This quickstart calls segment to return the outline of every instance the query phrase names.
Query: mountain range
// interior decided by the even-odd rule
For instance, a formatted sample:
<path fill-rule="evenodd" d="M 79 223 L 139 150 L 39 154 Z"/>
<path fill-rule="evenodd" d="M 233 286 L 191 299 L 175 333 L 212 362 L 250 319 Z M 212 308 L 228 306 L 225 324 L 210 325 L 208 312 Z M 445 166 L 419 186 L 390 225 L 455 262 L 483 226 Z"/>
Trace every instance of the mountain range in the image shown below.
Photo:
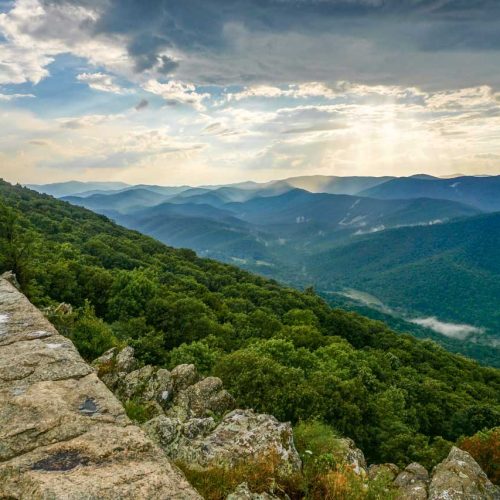
<path fill-rule="evenodd" d="M 500 294 L 498 260 L 499 236 L 500 176 L 480 177 L 460 176 L 444 179 L 423 174 L 410 177 L 360 177 L 306 176 L 261 183 L 249 182 L 220 186 L 101 186 L 90 183 L 86 192 L 79 183 L 35 187 L 42 192 L 58 192 L 65 201 L 88 208 L 113 219 L 124 226 L 154 237 L 166 244 L 193 249 L 201 255 L 219 259 L 300 287 L 312 285 L 334 303 L 341 298 L 394 319 L 406 329 L 422 329 L 445 345 L 453 342 L 454 347 L 489 363 L 500 364 L 484 353 L 489 349 L 500 359 L 500 317 L 498 306 Z M 64 196 L 65 191 L 73 191 L 72 195 Z"/>

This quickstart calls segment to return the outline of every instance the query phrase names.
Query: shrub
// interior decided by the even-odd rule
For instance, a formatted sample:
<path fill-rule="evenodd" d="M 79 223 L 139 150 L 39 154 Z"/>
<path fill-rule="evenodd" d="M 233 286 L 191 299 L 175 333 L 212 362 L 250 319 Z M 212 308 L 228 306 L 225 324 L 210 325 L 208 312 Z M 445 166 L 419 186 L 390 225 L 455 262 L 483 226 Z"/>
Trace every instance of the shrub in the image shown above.
<path fill-rule="evenodd" d="M 458 442 L 458 446 L 469 453 L 478 463 L 491 481 L 495 484 L 500 484 L 500 426 L 489 430 L 479 432 L 471 437 L 463 438 Z"/>
<path fill-rule="evenodd" d="M 202 470 L 192 467 L 188 464 L 181 462 L 176 462 L 186 476 L 188 480 L 206 500 L 223 500 L 241 483 L 246 482 L 252 492 L 260 493 L 270 491 L 282 496 L 286 494 L 293 499 L 304 498 L 304 486 L 302 476 L 298 474 L 284 477 L 280 472 L 279 467 L 281 460 L 277 453 L 267 455 L 258 457 L 251 462 L 240 463 L 233 466 L 215 466 Z"/>
<path fill-rule="evenodd" d="M 124 404 L 124 406 L 127 416 L 132 420 L 137 423 L 143 423 L 149 420 L 155 416 L 154 408 L 146 404 L 142 403 L 135 399 L 130 399 L 132 400 L 127 400 Z"/>

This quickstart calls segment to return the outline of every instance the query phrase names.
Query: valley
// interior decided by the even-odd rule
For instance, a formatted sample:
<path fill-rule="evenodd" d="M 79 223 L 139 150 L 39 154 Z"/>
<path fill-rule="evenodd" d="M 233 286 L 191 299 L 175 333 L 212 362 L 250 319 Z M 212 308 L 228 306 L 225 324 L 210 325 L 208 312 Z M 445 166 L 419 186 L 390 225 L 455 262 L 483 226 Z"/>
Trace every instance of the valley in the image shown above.
<path fill-rule="evenodd" d="M 500 214 L 495 212 L 495 199 L 500 199 L 500 177 L 458 177 L 442 179 L 425 176 L 406 178 L 351 178 L 312 176 L 287 179 L 260 184 L 251 182 L 225 186 L 181 187 L 146 186 L 102 186 L 90 185 L 87 192 L 82 185 L 42 187 L 42 191 L 57 192 L 64 201 L 85 207 L 175 247 L 192 249 L 202 256 L 218 259 L 301 288 L 312 286 L 322 294 L 332 289 L 371 314 L 382 313 L 402 326 L 396 330 L 411 332 L 416 329 L 445 346 L 495 366 L 500 365 L 500 306 L 500 273 L 498 253 L 500 246 Z M 348 290 L 358 290 L 353 297 Z M 367 301 L 368 293 L 376 299 Z"/>

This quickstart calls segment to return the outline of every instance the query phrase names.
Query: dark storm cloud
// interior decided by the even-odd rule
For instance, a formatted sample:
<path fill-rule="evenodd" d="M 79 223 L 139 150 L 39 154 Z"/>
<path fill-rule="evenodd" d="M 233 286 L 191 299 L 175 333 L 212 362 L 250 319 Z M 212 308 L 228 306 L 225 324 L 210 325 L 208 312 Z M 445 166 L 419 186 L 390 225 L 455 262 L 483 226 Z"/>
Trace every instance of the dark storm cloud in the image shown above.
<path fill-rule="evenodd" d="M 262 82 L 266 74 L 275 75 L 274 82 L 328 77 L 322 69 L 328 61 L 328 48 L 324 46 L 324 54 L 315 54 L 310 66 L 302 60 L 293 61 L 294 47 L 276 47 L 276 40 L 267 37 L 294 35 L 314 40 L 324 36 L 342 36 L 347 48 L 331 55 L 335 58 L 328 66 L 349 67 L 344 78 L 357 78 L 365 82 L 391 80 L 404 82 L 406 75 L 413 77 L 422 74 L 424 80 L 435 72 L 439 86 L 446 77 L 438 77 L 443 62 L 432 59 L 414 62 L 422 68 L 408 69 L 404 54 L 410 59 L 416 54 L 500 51 L 500 2 L 495 0 L 188 0 L 45 0 L 46 3 L 68 3 L 94 7 L 102 14 L 89 30 L 97 34 L 123 35 L 128 41 L 127 47 L 137 73 L 153 69 L 160 74 L 190 78 L 200 82 L 220 84 Z M 370 44 L 380 61 L 369 55 L 357 59 L 356 44 Z M 250 47 L 245 55 L 249 62 L 243 61 L 237 52 L 239 37 Z M 472 61 L 471 72 L 483 72 L 487 80 L 493 82 L 492 71 L 474 67 L 482 62 Z M 370 65 L 371 58 L 374 66 L 382 66 L 379 72 L 371 66 L 371 77 L 363 76 L 363 68 Z M 447 70 L 451 78 L 465 78 L 462 70 Z M 185 59 L 171 59 L 169 51 L 179 51 Z M 457 68 L 467 63 L 465 59 L 453 63 Z M 194 60 L 207 62 L 191 67 L 189 63 Z M 232 59 L 237 63 L 224 65 L 220 61 Z M 314 64 L 318 64 L 317 78 Z M 338 74 L 332 73 L 332 78 L 338 78 Z"/>
<path fill-rule="evenodd" d="M 157 69 L 161 74 L 167 75 L 172 73 L 176 70 L 179 65 L 179 63 L 168 56 L 162 55 L 159 59 L 159 65 Z"/>
<path fill-rule="evenodd" d="M 280 31 L 293 29 L 300 30 L 334 27 L 340 29 L 341 21 L 358 21 L 363 25 L 389 19 L 403 21 L 408 18 L 431 24 L 437 23 L 436 29 L 445 31 L 436 41 L 443 40 L 443 48 L 476 43 L 473 34 L 477 36 L 479 46 L 500 45 L 500 32 L 492 27 L 499 27 L 500 2 L 496 0 L 232 0 L 145 0 L 45 0 L 46 4 L 61 4 L 68 3 L 96 8 L 103 13 L 93 30 L 97 32 L 131 35 L 130 54 L 141 59 L 149 55 L 157 55 L 158 51 L 172 45 L 187 49 L 194 48 L 220 47 L 224 45 L 222 29 L 227 22 L 240 22 L 251 29 Z M 430 45 L 432 40 L 425 40 Z"/>
<path fill-rule="evenodd" d="M 141 99 L 135 106 L 134 108 L 138 111 L 139 111 L 148 107 L 149 105 L 149 101 L 146 99 Z"/>

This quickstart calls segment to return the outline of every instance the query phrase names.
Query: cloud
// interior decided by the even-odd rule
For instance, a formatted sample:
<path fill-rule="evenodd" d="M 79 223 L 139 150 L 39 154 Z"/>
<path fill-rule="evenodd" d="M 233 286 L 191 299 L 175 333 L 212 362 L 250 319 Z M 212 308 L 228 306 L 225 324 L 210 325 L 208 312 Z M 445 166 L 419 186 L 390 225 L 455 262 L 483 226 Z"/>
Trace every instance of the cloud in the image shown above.
<path fill-rule="evenodd" d="M 428 317 L 426 318 L 421 318 L 411 319 L 410 322 L 411 322 L 424 327 L 429 328 L 445 336 L 462 340 L 473 334 L 480 334 L 484 332 L 484 330 L 480 328 L 471 325 L 463 324 L 448 323 L 441 321 L 434 317 Z"/>
<path fill-rule="evenodd" d="M 307 83 L 291 84 L 285 87 L 280 87 L 268 85 L 254 85 L 246 87 L 241 91 L 236 93 L 228 93 L 225 98 L 229 101 L 233 100 L 238 101 L 250 98 L 279 98 L 284 97 L 299 98 L 322 97 L 320 98 L 332 99 L 338 95 L 336 91 L 322 82 L 305 82 Z"/>
<path fill-rule="evenodd" d="M 500 62 L 500 4 L 493 0 L 478 0 L 467 2 L 460 0 L 319 0 L 237 0 L 228 3 L 222 0 L 194 0 L 190 2 L 171 2 L 167 0 L 149 0 L 146 7 L 138 0 L 14 0 L 11 9 L 0 15 L 0 31 L 5 39 L 0 66 L 0 83 L 38 82 L 49 75 L 49 66 L 59 54 L 68 53 L 84 58 L 93 66 L 138 82 L 174 75 L 177 81 L 188 81 L 197 84 L 244 85 L 252 92 L 251 86 L 276 87 L 283 91 L 282 85 L 299 84 L 312 80 L 320 82 L 355 81 L 364 84 L 423 85 L 435 89 L 445 89 L 460 81 L 466 86 L 487 84 L 493 87 L 500 86 L 500 75 L 495 69 Z M 295 94 L 305 91 L 310 96 L 312 91 L 297 88 Z M 316 89 L 324 95 L 325 89 Z"/>
<path fill-rule="evenodd" d="M 85 115 L 80 117 L 72 118 L 62 118 L 57 120 L 61 128 L 70 129 L 80 129 L 92 127 L 103 124 L 110 121 L 119 119 L 122 115 Z"/>
<path fill-rule="evenodd" d="M 274 177 L 274 169 L 299 174 L 411 174 L 424 168 L 436 174 L 465 169 L 467 173 L 498 173 L 500 114 L 500 28 L 499 3 L 492 0 L 238 0 L 193 0 L 188 2 L 120 0 L 11 0 L 0 15 L 0 79 L 2 108 L 0 115 L 0 143 L 3 161 L 14 175 L 64 176 L 64 165 L 70 165 L 78 175 L 119 175 L 119 167 L 130 180 L 160 182 L 154 177 L 174 173 L 179 182 L 190 182 L 195 165 L 197 176 L 210 182 Z M 74 106 L 75 95 L 83 90 L 79 82 L 107 95 L 87 92 L 84 106 Z M 15 100 L 34 94 L 31 115 L 19 112 L 31 104 Z M 130 91 L 137 91 L 137 104 L 116 96 Z M 22 174 L 13 162 L 24 165 Z M 51 98 L 58 93 L 57 107 Z M 35 86 L 50 77 L 46 85 Z"/>
<path fill-rule="evenodd" d="M 33 98 L 36 97 L 32 94 L 18 94 L 20 93 L 14 94 L 6 94 L 0 93 L 0 101 L 11 101 L 16 99 L 27 98 Z"/>
<path fill-rule="evenodd" d="M 0 62 L 0 83 L 16 83 L 31 82 L 36 84 L 49 75 L 48 67 L 59 54 L 70 53 L 86 59 L 92 64 L 118 69 L 125 69 L 127 53 L 122 41 L 117 37 L 111 38 L 104 34 L 92 36 L 92 27 L 100 15 L 99 9 L 68 3 L 51 2 L 44 4 L 38 0 L 16 0 L 12 9 L 5 13 L 0 14 L 0 33 L 4 38 Z"/>
<path fill-rule="evenodd" d="M 166 83 L 162 83 L 156 80 L 150 80 L 141 86 L 146 91 L 160 96 L 170 104 L 183 104 L 192 106 L 195 110 L 202 111 L 206 109 L 202 102 L 210 96 L 208 93 L 197 93 L 195 85 L 172 80 Z"/>
<path fill-rule="evenodd" d="M 106 92 L 109 92 L 117 94 L 123 94 L 127 93 L 127 90 L 114 83 L 114 80 L 112 76 L 99 72 L 95 73 L 82 73 L 77 75 L 77 80 L 84 83 L 88 84 L 89 87 L 95 90 Z"/>
<path fill-rule="evenodd" d="M 426 104 L 431 108 L 439 110 L 447 109 L 450 110 L 457 110 L 471 108 L 475 108 L 487 106 L 498 106 L 500 93 L 495 93 L 490 86 L 484 85 L 483 86 L 443 91 L 434 93 L 426 98 Z"/>
<path fill-rule="evenodd" d="M 149 101 L 146 99 L 141 99 L 134 107 L 135 110 L 139 111 L 148 107 L 149 105 Z"/>

